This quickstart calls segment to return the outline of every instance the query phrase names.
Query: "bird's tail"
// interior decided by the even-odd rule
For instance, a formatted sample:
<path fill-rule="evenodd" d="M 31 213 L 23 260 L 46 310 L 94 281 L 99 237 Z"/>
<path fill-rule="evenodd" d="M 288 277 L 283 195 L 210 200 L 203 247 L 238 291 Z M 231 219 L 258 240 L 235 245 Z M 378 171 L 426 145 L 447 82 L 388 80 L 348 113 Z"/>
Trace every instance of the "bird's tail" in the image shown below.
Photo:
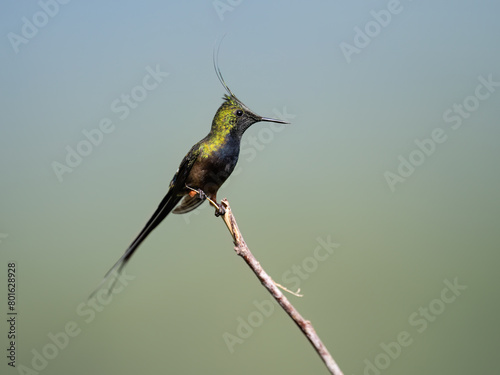
<path fill-rule="evenodd" d="M 113 281 L 108 289 L 108 295 L 114 287 L 120 273 L 135 251 L 146 238 L 167 215 L 171 212 L 181 199 L 183 197 L 177 195 L 171 190 L 170 190 L 159 205 L 157 209 L 141 231 L 130 245 L 125 252 L 105 275 L 103 279 L 100 283 L 90 295 L 89 299 L 93 297 L 97 291 L 101 289 L 109 278 L 112 276 L 114 277 Z"/>

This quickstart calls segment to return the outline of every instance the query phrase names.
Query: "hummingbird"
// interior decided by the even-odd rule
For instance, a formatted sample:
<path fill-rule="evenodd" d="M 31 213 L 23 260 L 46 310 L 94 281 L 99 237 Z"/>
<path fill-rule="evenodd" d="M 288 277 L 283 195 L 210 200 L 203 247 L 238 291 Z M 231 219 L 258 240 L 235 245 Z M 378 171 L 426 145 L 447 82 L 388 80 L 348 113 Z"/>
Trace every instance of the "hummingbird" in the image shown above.
<path fill-rule="evenodd" d="M 271 122 L 283 124 L 290 124 L 285 121 L 261 116 L 252 111 L 235 96 L 225 82 L 218 65 L 217 56 L 214 48 L 213 63 L 216 74 L 226 93 L 223 97 L 223 102 L 217 111 L 213 119 L 210 132 L 192 147 L 181 162 L 169 185 L 168 191 L 156 210 L 148 221 L 120 258 L 105 275 L 103 280 L 91 295 L 101 288 L 110 275 L 116 270 L 118 275 L 147 236 L 171 213 L 180 214 L 190 212 L 199 206 L 207 199 L 211 199 L 218 207 L 215 211 L 216 216 L 224 215 L 224 210 L 221 204 L 217 204 L 217 192 L 233 171 L 237 163 L 243 134 L 250 126 L 258 122 Z M 112 289 L 114 282 L 108 290 L 108 292 Z"/>

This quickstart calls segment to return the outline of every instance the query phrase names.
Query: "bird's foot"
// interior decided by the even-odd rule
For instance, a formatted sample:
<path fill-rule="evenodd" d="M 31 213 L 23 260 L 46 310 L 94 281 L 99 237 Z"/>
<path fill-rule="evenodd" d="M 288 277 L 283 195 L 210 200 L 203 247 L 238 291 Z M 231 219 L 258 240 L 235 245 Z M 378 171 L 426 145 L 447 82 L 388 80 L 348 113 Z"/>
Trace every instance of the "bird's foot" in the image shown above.
<path fill-rule="evenodd" d="M 191 197 L 198 195 L 201 200 L 203 200 L 207 199 L 207 195 L 205 193 L 202 189 L 195 189 L 187 185 L 186 184 L 186 188 L 187 188 L 190 190 L 189 195 Z"/>
<path fill-rule="evenodd" d="M 225 210 L 222 206 L 222 204 L 218 204 L 217 206 L 218 206 L 215 211 L 215 215 L 216 217 L 223 216 L 224 216 L 226 211 Z"/>
<path fill-rule="evenodd" d="M 198 194 L 200 199 L 203 200 L 207 199 L 213 206 L 216 206 L 215 215 L 217 217 L 225 215 L 225 210 L 222 206 L 222 204 L 219 204 L 213 200 L 208 196 L 206 194 L 202 189 L 195 189 L 187 185 L 186 184 L 186 188 L 190 190 L 189 194 L 192 198 Z"/>
<path fill-rule="evenodd" d="M 202 189 L 198 189 L 198 194 L 200 199 L 203 200 L 207 199 L 207 195 L 205 193 Z"/>

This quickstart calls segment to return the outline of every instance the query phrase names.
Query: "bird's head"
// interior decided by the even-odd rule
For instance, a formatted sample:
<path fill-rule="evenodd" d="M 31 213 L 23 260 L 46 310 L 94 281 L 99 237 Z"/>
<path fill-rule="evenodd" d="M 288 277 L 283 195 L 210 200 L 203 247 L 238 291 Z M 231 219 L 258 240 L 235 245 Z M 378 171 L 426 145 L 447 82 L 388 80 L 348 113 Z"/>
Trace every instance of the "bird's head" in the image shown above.
<path fill-rule="evenodd" d="M 252 124 L 259 122 L 271 122 L 285 124 L 289 124 L 288 122 L 277 119 L 263 117 L 253 112 L 234 95 L 225 82 L 223 78 L 217 63 L 217 59 L 214 50 L 214 67 L 219 80 L 227 92 L 223 97 L 224 101 L 215 114 L 212 125 L 212 131 L 228 133 L 233 132 L 240 137 Z"/>
<path fill-rule="evenodd" d="M 215 114 L 212 126 L 212 131 L 218 131 L 233 132 L 240 136 L 252 125 L 258 122 L 272 122 L 286 124 L 289 123 L 278 119 L 269 118 L 260 116 L 254 113 L 233 95 L 224 95 L 224 101 Z"/>

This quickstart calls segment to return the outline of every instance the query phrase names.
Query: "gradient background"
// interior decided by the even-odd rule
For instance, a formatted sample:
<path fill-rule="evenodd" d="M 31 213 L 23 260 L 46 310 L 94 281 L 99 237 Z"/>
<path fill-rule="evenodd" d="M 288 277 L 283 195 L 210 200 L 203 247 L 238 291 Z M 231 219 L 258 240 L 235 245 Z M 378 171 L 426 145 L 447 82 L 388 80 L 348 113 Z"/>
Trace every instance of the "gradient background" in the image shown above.
<path fill-rule="evenodd" d="M 247 132 L 238 174 L 225 184 L 218 197 L 228 197 L 249 247 L 275 280 L 313 255 L 318 236 L 340 244 L 336 252 L 300 281 L 304 298 L 288 297 L 316 329 L 345 374 L 364 374 L 367 361 L 383 363 L 381 344 L 392 342 L 405 330 L 413 340 L 380 374 L 447 374 L 494 373 L 498 370 L 499 202 L 499 89 L 454 130 L 442 119 L 445 111 L 474 93 L 480 75 L 500 82 L 500 7 L 498 1 L 401 2 L 402 11 L 348 63 L 339 46 L 342 42 L 353 44 L 355 26 L 363 29 L 373 18 L 369 11 L 386 9 L 388 1 L 279 1 L 267 2 L 235 1 L 221 21 L 211 1 L 170 2 L 154 1 L 124 1 L 106 5 L 98 1 L 73 1 L 63 6 L 16 55 L 6 35 L 10 32 L 21 34 L 22 16 L 30 19 L 41 9 L 37 2 L 4 1 L 0 7 L 1 31 L 0 56 L 1 118 L 0 155 L 1 186 L 0 247 L 0 349 L 6 350 L 6 262 L 16 260 L 18 273 L 17 364 L 31 367 L 34 349 L 40 352 L 50 341 L 48 334 L 62 331 L 73 320 L 81 330 L 40 374 L 116 374 L 159 373 L 188 374 L 322 374 L 327 370 L 293 323 L 277 306 L 231 354 L 222 337 L 225 332 L 235 335 L 239 321 L 258 311 L 254 304 L 271 298 L 233 250 L 226 228 L 207 205 L 189 217 L 171 215 L 146 241 L 125 271 L 136 278 L 88 323 L 76 311 L 154 211 L 187 149 L 207 133 L 223 92 L 212 67 L 212 46 L 227 32 L 218 60 L 229 87 L 251 108 L 263 116 L 276 116 L 276 110 L 294 115 L 292 126 L 274 133 L 268 123 L 257 124 Z M 414 140 L 428 138 L 434 128 L 443 128 L 448 138 L 392 193 L 384 177 L 385 171 L 397 172 L 399 154 L 406 158 L 416 148 Z M 81 131 L 93 129 L 107 116 L 116 128 L 60 183 L 50 164 L 64 161 L 66 149 L 85 139 Z M 170 74 L 124 121 L 111 111 L 109 104 L 141 83 L 147 66 L 156 67 Z M 439 299 L 447 279 L 468 286 L 421 334 L 409 321 L 409 316 Z M 2 354 L 0 373 L 18 374 L 6 364 Z M 252 135 L 260 141 L 259 149 L 249 144 Z"/>

